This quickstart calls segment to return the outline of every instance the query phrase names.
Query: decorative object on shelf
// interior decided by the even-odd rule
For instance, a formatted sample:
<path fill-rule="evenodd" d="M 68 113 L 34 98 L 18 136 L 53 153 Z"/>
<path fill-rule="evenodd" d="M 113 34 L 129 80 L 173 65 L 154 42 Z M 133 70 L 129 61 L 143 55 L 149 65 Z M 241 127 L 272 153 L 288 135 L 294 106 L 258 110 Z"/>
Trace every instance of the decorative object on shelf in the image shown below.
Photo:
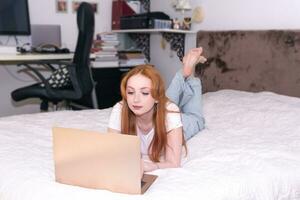
<path fill-rule="evenodd" d="M 192 8 L 189 0 L 170 0 L 173 2 L 171 3 L 175 9 L 182 12 L 182 18 L 179 23 L 176 21 L 176 17 L 173 21 L 173 29 L 191 30 L 191 25 L 192 21 L 190 17 L 186 17 L 184 16 L 184 12 L 187 10 L 191 10 Z"/>
<path fill-rule="evenodd" d="M 68 9 L 68 4 L 67 0 L 56 0 L 56 12 L 59 13 L 67 13 Z"/>
<path fill-rule="evenodd" d="M 195 23 L 193 22 L 197 23 L 201 23 L 203 21 L 204 17 L 204 12 L 202 7 L 200 6 L 196 7 L 193 11 L 192 16 L 192 22 Z"/>
<path fill-rule="evenodd" d="M 175 0 L 175 1 L 173 0 L 172 3 L 172 4 L 175 8 L 177 10 L 181 11 L 183 14 L 185 11 L 186 10 L 191 10 L 192 8 L 190 3 L 189 0 Z"/>
<path fill-rule="evenodd" d="M 148 61 L 150 61 L 150 34 L 148 33 L 129 33 L 130 38 L 134 40 L 136 43 L 138 47 L 139 48 L 141 49 Z"/>
<path fill-rule="evenodd" d="M 185 17 L 183 20 L 182 25 L 182 29 L 185 30 L 191 30 L 191 26 L 192 20 L 191 22 L 191 17 Z"/>
<path fill-rule="evenodd" d="M 170 43 L 170 49 L 176 51 L 177 55 L 181 61 L 182 61 L 184 54 L 184 49 L 185 43 L 184 45 L 185 39 L 185 34 L 179 33 L 177 33 L 163 32 L 162 35 L 166 40 L 166 41 Z"/>
<path fill-rule="evenodd" d="M 177 29 L 176 30 L 180 29 L 180 21 L 176 18 L 174 19 L 173 20 L 173 29 Z"/>
<path fill-rule="evenodd" d="M 148 12 L 150 12 L 150 0 L 140 0 L 141 4 L 141 13 Z"/>

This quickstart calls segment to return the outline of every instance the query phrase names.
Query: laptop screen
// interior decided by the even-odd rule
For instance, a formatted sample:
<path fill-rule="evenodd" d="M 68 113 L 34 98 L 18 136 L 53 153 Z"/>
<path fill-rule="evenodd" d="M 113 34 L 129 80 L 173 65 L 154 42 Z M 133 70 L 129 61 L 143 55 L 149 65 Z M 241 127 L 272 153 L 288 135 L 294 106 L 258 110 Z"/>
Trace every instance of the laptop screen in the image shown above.
<path fill-rule="evenodd" d="M 33 47 L 37 47 L 45 44 L 49 44 L 54 45 L 60 48 L 61 46 L 61 29 L 60 25 L 32 25 L 31 28 L 31 46 Z"/>

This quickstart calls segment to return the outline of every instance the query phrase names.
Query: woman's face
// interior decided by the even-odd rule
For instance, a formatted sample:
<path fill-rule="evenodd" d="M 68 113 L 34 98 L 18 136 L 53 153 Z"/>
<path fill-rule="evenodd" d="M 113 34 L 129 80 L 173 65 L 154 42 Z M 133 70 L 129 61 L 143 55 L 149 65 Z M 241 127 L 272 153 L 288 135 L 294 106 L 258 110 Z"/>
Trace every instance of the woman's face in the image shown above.
<path fill-rule="evenodd" d="M 155 103 L 155 99 L 152 97 L 151 92 L 152 84 L 150 79 L 140 74 L 138 74 L 129 78 L 127 82 L 126 91 L 127 102 L 130 109 L 135 115 L 140 116 L 148 113 L 151 112 Z"/>

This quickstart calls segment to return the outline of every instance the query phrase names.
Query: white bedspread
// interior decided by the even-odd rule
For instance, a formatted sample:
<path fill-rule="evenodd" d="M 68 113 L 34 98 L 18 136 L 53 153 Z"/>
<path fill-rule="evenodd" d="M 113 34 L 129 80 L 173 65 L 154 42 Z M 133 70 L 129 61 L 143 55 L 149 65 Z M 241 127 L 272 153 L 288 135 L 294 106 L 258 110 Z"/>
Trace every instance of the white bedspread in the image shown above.
<path fill-rule="evenodd" d="M 52 156 L 52 148 L 51 127 L 56 126 L 80 128 L 92 130 L 105 131 L 111 109 L 101 110 L 69 111 L 13 116 L 0 119 L 0 200 L 7 200 L 103 200 L 114 199 L 118 200 L 127 199 L 172 199 L 233 200 L 250 200 L 300 199 L 300 99 L 278 95 L 268 92 L 256 93 L 258 94 L 228 90 L 223 90 L 218 92 L 205 94 L 203 99 L 206 129 L 188 141 L 188 156 L 184 160 L 182 168 L 158 170 L 154 172 L 160 176 L 144 195 L 130 195 L 114 193 L 103 190 L 96 190 L 60 184 L 54 181 L 54 166 Z"/>

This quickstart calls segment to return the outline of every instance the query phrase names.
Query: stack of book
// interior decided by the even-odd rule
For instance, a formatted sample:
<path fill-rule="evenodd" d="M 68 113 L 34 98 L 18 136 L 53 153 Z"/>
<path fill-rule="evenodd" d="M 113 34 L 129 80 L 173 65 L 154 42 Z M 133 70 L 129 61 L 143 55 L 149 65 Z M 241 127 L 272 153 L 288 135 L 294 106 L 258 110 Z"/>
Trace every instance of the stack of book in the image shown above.
<path fill-rule="evenodd" d="M 148 63 L 148 62 L 145 56 L 142 52 L 138 50 L 133 50 L 135 51 L 129 50 L 131 51 L 119 51 L 119 58 L 120 66 L 123 67 L 130 66 L 134 66 Z"/>
<path fill-rule="evenodd" d="M 105 33 L 101 33 L 97 34 L 97 38 L 94 42 L 93 47 L 93 51 L 96 57 L 94 61 L 91 64 L 93 68 L 110 67 L 118 67 L 119 65 L 119 60 L 118 56 L 117 47 L 119 44 L 118 38 L 116 33 L 106 32 Z"/>

